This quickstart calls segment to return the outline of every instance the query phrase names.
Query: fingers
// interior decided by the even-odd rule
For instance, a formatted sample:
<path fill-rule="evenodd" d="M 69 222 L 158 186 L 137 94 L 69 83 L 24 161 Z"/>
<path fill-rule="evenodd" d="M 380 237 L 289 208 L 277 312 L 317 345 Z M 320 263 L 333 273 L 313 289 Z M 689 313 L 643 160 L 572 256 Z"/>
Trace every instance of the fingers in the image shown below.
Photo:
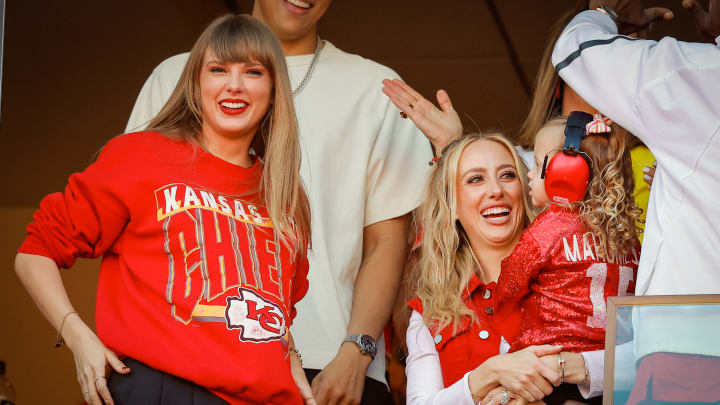
<path fill-rule="evenodd" d="M 542 396 L 536 398 L 537 401 L 552 393 L 553 389 L 553 385 L 545 378 L 539 377 L 534 380 L 535 387 L 542 393 Z M 558 386 L 560 382 L 558 377 Z M 545 366 L 544 364 L 540 367 Z"/>
<path fill-rule="evenodd" d="M 115 354 L 115 353 L 108 349 L 106 349 L 106 358 L 109 364 L 115 372 L 122 374 L 127 374 L 131 371 L 130 368 L 125 365 Z"/>
<path fill-rule="evenodd" d="M 550 384 L 555 386 L 559 386 L 561 382 L 561 378 L 559 373 L 558 373 L 557 369 L 552 368 L 543 362 L 542 361 L 537 365 L 540 376 L 544 378 L 543 382 L 547 384 L 547 386 L 543 385 L 542 388 L 545 395 L 549 395 L 552 391 L 552 387 Z"/>
<path fill-rule="evenodd" d="M 500 396 L 502 391 L 505 388 L 502 386 L 497 386 L 486 394 L 486 395 L 481 401 L 481 405 L 489 405 L 495 397 Z"/>
<path fill-rule="evenodd" d="M 317 405 L 313 395 L 312 389 L 308 381 L 301 364 L 298 358 L 291 352 L 291 373 L 296 384 L 304 401 L 305 405 Z"/>
<path fill-rule="evenodd" d="M 384 94 L 386 94 L 394 105 L 411 117 L 414 115 L 414 104 L 412 109 L 410 106 L 414 100 L 410 98 L 410 96 L 396 85 L 392 83 L 386 83 L 386 81 L 382 81 L 385 85 L 382 90 Z"/>
<path fill-rule="evenodd" d="M 105 377 L 100 376 L 95 378 L 95 386 L 99 395 L 102 399 L 106 405 L 115 405 L 110 394 L 109 390 L 107 386 L 107 381 Z"/>
<path fill-rule="evenodd" d="M 421 101 L 426 99 L 419 93 L 410 86 L 408 85 L 403 81 L 399 79 L 393 79 L 392 82 L 398 86 L 405 92 L 411 96 L 411 97 L 417 101 Z"/>
<path fill-rule="evenodd" d="M 507 396 L 509 400 L 505 405 L 517 405 L 519 401 L 523 404 L 527 402 L 523 400 L 518 400 L 519 396 L 512 391 L 504 388 L 503 386 L 498 386 L 489 392 L 481 402 L 482 405 L 503 405 L 502 403 L 504 396 L 502 391 L 507 391 Z"/>
<path fill-rule="evenodd" d="M 562 346 L 542 345 L 537 346 L 530 346 L 526 348 L 538 357 L 542 357 L 542 356 L 560 353 L 562 350 Z"/>
<path fill-rule="evenodd" d="M 438 103 L 442 111 L 448 113 L 446 112 L 454 111 L 451 101 L 448 94 L 445 90 L 438 90 L 436 95 Z"/>
<path fill-rule="evenodd" d="M 401 104 L 406 107 L 408 105 L 418 101 L 418 98 L 413 94 L 407 90 L 409 87 L 397 79 L 393 80 L 386 80 L 388 79 L 382 81 L 383 85 L 384 85 L 383 92 L 389 96 L 397 100 Z"/>
<path fill-rule="evenodd" d="M 311 384 L 312 395 L 317 403 L 323 405 L 328 403 L 329 399 L 326 390 L 322 387 L 323 378 L 322 373 L 316 376 L 313 380 Z"/>
<path fill-rule="evenodd" d="M 652 7 L 644 10 L 644 14 L 647 21 L 647 23 L 651 23 L 655 21 L 664 20 L 670 20 L 674 18 L 674 14 L 670 9 L 661 7 Z"/>
<path fill-rule="evenodd" d="M 682 0 L 682 7 L 692 12 L 694 15 L 698 24 L 704 23 L 707 15 L 701 4 L 695 0 Z"/>
<path fill-rule="evenodd" d="M 89 405 L 102 405 L 102 402 L 98 393 L 95 383 L 96 374 L 95 370 L 90 367 L 82 368 L 82 372 L 79 372 L 78 379 L 82 389 L 83 397 Z"/>
<path fill-rule="evenodd" d="M 538 386 L 536 381 L 534 381 L 530 384 L 526 384 L 524 391 L 526 392 L 520 392 L 521 396 L 528 402 L 536 401 L 545 397 L 543 390 Z"/>

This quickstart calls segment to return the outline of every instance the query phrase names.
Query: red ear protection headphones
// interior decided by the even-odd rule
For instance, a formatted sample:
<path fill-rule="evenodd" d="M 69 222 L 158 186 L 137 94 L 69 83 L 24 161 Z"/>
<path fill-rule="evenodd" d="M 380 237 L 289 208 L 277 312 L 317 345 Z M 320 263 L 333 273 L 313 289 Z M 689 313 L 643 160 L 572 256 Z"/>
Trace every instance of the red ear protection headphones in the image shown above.
<path fill-rule="evenodd" d="M 580 150 L 580 145 L 583 138 L 587 135 L 586 130 L 587 124 L 593 121 L 593 115 L 584 112 L 574 111 L 569 115 L 565 129 L 565 142 L 561 152 L 550 158 L 546 155 L 543 164 L 541 176 L 544 181 L 546 192 L 551 201 L 562 204 L 566 204 L 583 200 L 585 196 L 590 179 L 592 175 L 590 158 Z"/>

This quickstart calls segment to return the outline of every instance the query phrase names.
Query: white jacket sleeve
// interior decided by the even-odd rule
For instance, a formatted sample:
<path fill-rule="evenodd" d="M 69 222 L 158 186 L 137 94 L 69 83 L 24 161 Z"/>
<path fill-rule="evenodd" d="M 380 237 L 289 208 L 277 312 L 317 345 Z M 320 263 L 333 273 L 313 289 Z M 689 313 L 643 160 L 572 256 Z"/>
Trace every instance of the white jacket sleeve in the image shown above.
<path fill-rule="evenodd" d="M 667 149 L 670 144 L 679 142 L 678 136 L 683 136 L 682 142 L 705 142 L 707 127 L 698 123 L 697 132 L 689 124 L 681 134 L 675 130 L 663 131 L 664 128 L 675 128 L 678 121 L 691 122 L 695 118 L 717 117 L 720 112 L 720 103 L 716 102 L 720 79 L 720 49 L 712 44 L 682 42 L 670 37 L 664 38 L 660 41 L 638 40 L 617 34 L 617 28 L 611 19 L 601 12 L 590 10 L 578 14 L 565 29 L 555 45 L 552 61 L 560 77 L 591 105 L 643 140 L 655 154 L 657 149 Z"/>
<path fill-rule="evenodd" d="M 448 388 L 444 388 L 441 366 L 438 353 L 429 330 L 418 312 L 413 311 L 410 320 L 406 336 L 406 341 L 408 348 L 408 356 L 406 364 L 407 385 L 406 396 L 408 405 L 474 405 L 468 382 L 469 372 Z"/>

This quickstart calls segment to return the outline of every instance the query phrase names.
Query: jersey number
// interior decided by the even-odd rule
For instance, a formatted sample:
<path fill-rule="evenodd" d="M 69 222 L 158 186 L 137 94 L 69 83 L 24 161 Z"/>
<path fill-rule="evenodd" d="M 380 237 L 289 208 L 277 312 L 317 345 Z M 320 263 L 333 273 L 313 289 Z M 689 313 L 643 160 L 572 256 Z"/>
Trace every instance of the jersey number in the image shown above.
<path fill-rule="evenodd" d="M 607 263 L 594 263 L 587 269 L 586 276 L 591 278 L 590 295 L 590 299 L 593 306 L 593 315 L 587 317 L 587 326 L 595 328 L 606 328 L 606 318 L 605 285 L 607 277 Z M 633 272 L 632 268 L 625 266 L 619 266 L 619 278 L 617 296 L 623 296 L 627 295 L 627 291 L 631 280 L 633 280 Z"/>

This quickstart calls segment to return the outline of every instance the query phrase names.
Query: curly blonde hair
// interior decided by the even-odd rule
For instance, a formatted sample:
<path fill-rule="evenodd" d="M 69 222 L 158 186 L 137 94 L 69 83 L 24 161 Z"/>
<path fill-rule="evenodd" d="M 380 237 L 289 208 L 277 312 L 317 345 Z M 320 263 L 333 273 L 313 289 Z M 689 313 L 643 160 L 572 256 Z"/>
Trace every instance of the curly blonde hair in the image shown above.
<path fill-rule="evenodd" d="M 411 264 L 410 271 L 409 294 L 419 297 L 423 306 L 423 319 L 427 325 L 433 325 L 439 329 L 452 323 L 456 327 L 463 318 L 476 319 L 475 314 L 466 306 L 461 297 L 469 282 L 479 265 L 464 229 L 456 219 L 456 186 L 457 172 L 460 156 L 467 146 L 476 141 L 483 140 L 495 142 L 505 147 L 512 156 L 522 187 L 525 216 L 519 232 L 529 225 L 535 214 L 528 199 L 527 169 L 510 141 L 499 133 L 476 133 L 462 136 L 448 145 L 429 176 L 424 195 L 424 201 L 415 214 L 414 225 L 422 231 L 423 239 L 417 259 Z"/>
<path fill-rule="evenodd" d="M 613 122 L 610 134 L 590 134 L 583 139 L 579 149 L 588 156 L 592 163 L 591 167 L 592 175 L 584 200 L 573 204 L 573 208 L 578 209 L 584 221 L 595 237 L 598 253 L 602 257 L 611 258 L 616 255 L 629 253 L 638 241 L 636 222 L 642 211 L 634 201 L 634 179 L 629 144 L 631 134 L 626 130 Z M 545 126 L 566 125 L 567 118 L 555 118 L 547 122 Z"/>

